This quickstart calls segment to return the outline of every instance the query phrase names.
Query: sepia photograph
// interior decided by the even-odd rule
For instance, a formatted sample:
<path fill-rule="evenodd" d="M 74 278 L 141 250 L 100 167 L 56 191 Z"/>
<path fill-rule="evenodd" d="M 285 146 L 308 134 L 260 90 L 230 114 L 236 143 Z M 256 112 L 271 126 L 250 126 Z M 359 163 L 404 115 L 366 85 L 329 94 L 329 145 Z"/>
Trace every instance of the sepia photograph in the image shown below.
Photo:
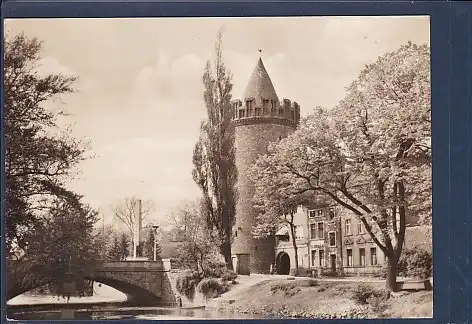
<path fill-rule="evenodd" d="M 7 317 L 14 320 L 132 320 L 433 318 L 433 301 L 431 98 L 430 16 L 321 16 L 313 17 L 206 18 L 4 19 L 4 86 L 6 287 Z"/>

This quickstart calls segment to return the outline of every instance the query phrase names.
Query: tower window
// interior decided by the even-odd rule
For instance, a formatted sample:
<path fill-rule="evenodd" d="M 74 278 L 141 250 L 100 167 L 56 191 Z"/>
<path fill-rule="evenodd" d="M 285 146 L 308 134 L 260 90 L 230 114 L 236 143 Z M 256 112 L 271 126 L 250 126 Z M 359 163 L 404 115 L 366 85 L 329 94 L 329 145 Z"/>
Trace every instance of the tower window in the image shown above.
<path fill-rule="evenodd" d="M 269 100 L 264 99 L 263 102 L 263 108 L 267 109 L 269 106 Z"/>
<path fill-rule="evenodd" d="M 248 117 L 252 116 L 253 106 L 253 102 L 252 100 L 248 100 L 246 101 L 247 115 Z"/>

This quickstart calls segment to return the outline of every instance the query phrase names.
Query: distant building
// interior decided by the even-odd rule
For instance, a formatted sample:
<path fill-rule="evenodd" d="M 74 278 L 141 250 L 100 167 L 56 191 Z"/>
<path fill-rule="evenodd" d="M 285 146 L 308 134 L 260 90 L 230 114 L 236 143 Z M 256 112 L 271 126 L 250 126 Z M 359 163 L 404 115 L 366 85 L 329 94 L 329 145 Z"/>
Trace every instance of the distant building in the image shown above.
<path fill-rule="evenodd" d="M 326 205 L 322 205 L 315 207 L 299 207 L 294 220 L 296 227 L 295 233 L 298 252 L 298 263 L 300 268 L 307 269 L 318 274 L 357 275 L 373 275 L 379 272 L 386 262 L 385 255 L 372 239 L 359 219 L 350 212 L 341 207 Z M 276 234 L 276 247 L 275 251 L 277 271 L 280 274 L 289 274 L 291 269 L 295 267 L 295 254 L 292 242 L 292 237 L 288 225 L 282 227 Z M 420 247 L 431 252 L 431 227 L 416 225 L 415 221 L 407 221 L 406 236 L 404 244 L 406 248 Z M 374 234 L 377 231 L 373 227 Z"/>

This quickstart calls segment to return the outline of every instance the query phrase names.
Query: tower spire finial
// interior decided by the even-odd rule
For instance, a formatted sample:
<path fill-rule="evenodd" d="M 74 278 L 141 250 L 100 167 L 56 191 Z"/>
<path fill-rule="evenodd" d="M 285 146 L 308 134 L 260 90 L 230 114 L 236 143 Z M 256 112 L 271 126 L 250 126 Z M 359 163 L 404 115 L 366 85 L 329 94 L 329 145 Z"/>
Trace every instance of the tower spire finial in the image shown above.
<path fill-rule="evenodd" d="M 262 50 L 263 49 L 258 49 L 259 55 L 260 56 L 261 56 Z"/>

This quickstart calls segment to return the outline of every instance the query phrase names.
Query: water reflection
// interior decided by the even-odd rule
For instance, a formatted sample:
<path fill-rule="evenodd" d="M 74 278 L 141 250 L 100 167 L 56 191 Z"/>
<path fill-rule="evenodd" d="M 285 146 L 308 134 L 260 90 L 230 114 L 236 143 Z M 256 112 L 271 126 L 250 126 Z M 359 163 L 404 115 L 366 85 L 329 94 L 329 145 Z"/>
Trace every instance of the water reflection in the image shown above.
<path fill-rule="evenodd" d="M 255 315 L 219 312 L 214 310 L 204 309 L 194 309 L 144 308 L 123 308 L 117 307 L 113 309 L 108 308 L 106 309 L 93 309 L 83 310 L 77 308 L 74 319 L 81 320 L 126 320 L 130 319 L 149 320 L 163 319 L 170 320 L 195 319 L 263 319 L 264 317 Z M 8 318 L 16 320 L 56 320 L 61 319 L 61 310 L 24 310 L 8 310 Z"/>

